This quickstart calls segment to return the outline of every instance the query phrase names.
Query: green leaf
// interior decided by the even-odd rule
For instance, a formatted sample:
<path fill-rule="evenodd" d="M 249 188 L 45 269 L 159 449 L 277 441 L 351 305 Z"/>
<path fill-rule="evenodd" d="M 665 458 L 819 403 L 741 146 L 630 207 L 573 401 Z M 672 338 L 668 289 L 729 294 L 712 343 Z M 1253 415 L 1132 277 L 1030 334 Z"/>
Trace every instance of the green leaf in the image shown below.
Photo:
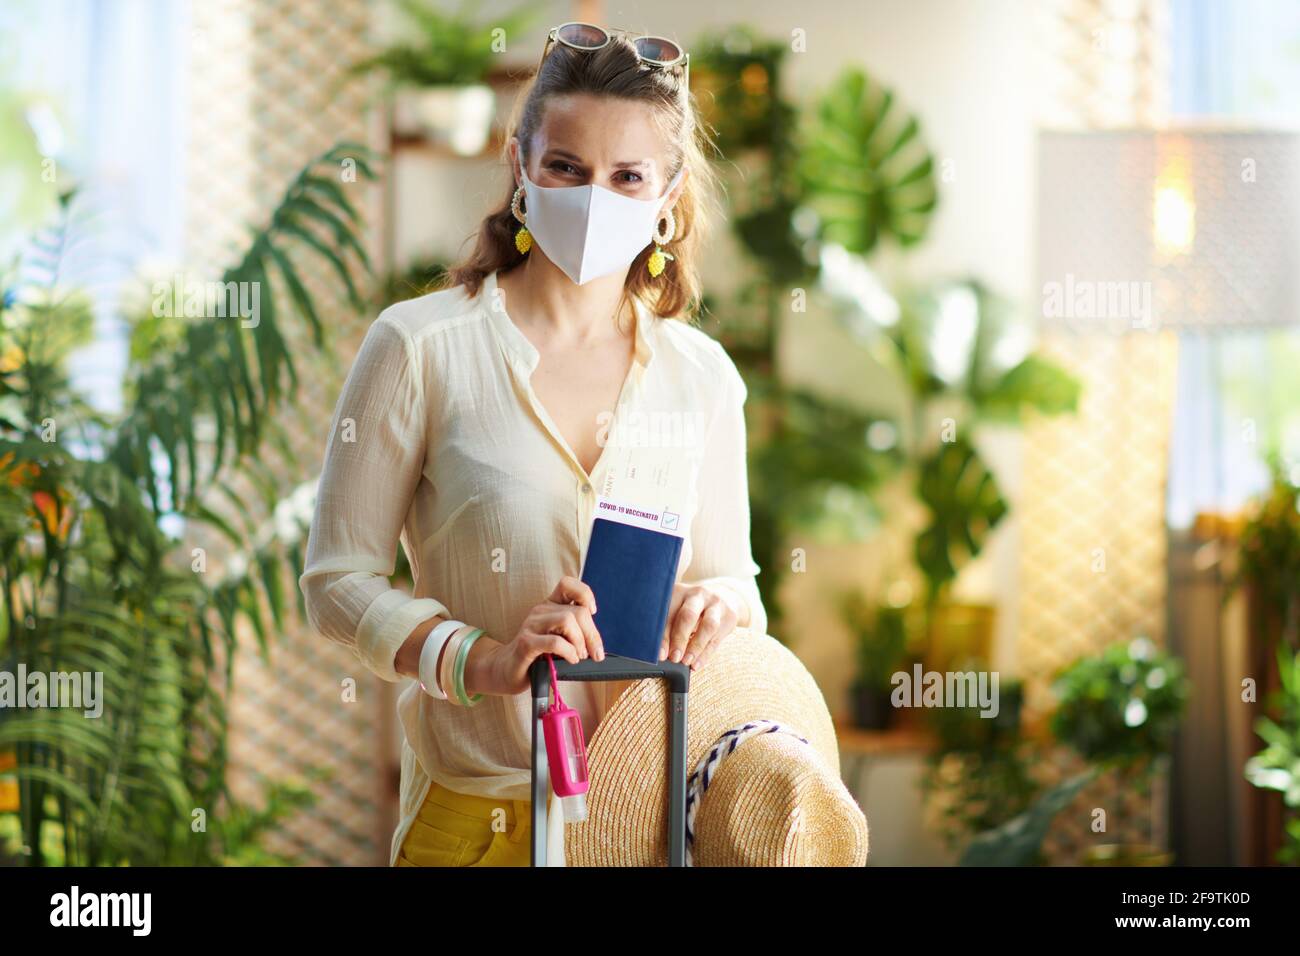
<path fill-rule="evenodd" d="M 926 235 L 938 197 L 933 158 L 921 138 L 919 119 L 896 108 L 895 94 L 858 69 L 844 72 L 808 116 L 799 168 L 806 203 L 822 217 L 822 238 L 860 254 L 870 253 L 884 235 L 903 245 L 915 244 Z"/>
<path fill-rule="evenodd" d="M 284 628 L 284 598 L 282 581 L 280 577 L 281 569 L 280 563 L 268 554 L 263 554 L 258 557 L 257 562 L 271 615 L 273 621 L 277 628 Z"/>
<path fill-rule="evenodd" d="M 23 327 L 49 336 L 26 350 L 24 375 L 0 375 L 6 419 L 20 435 L 33 426 L 7 408 L 11 400 L 60 418 L 60 443 L 0 436 L 0 455 L 40 466 L 38 483 L 28 488 L 0 479 L 0 552 L 7 586 L 0 595 L 0 656 L 17 654 L 35 668 L 102 675 L 102 716 L 86 721 L 80 710 L 49 708 L 27 714 L 0 713 L 0 748 L 14 751 L 18 764 L 4 776 L 24 781 L 24 804 L 43 811 L 21 815 L 22 841 L 44 855 L 54 825 L 63 833 L 58 856 L 33 860 L 81 865 L 211 864 L 246 852 L 241 835 L 277 821 L 294 800 L 277 795 L 278 806 L 253 812 L 234 799 L 225 781 L 227 713 L 224 696 L 234 681 L 235 644 L 246 622 L 266 656 L 273 636 L 264 618 L 285 624 L 284 563 L 302 564 L 297 541 L 288 556 L 244 498 L 249 492 L 270 509 L 279 495 L 273 463 L 291 458 L 285 416 L 296 373 L 289 347 L 295 320 L 319 345 L 325 318 L 292 266 L 292 252 L 306 250 L 327 260 L 354 301 L 366 261 L 346 194 L 331 184 L 322 165 L 354 157 L 359 175 L 374 178 L 363 148 L 342 143 L 307 166 L 222 282 L 258 282 L 261 296 L 258 327 L 244 329 L 238 317 L 204 316 L 134 324 L 123 411 L 112 418 L 79 404 L 61 367 L 64 339 L 83 324 L 80 299 L 60 295 L 36 310 L 21 300 Z M 188 553 L 163 533 L 158 522 L 170 506 L 188 519 L 209 523 L 250 559 L 246 572 L 226 583 L 190 571 Z M 70 532 L 32 541 L 31 488 L 52 492 L 75 519 Z M 189 829 L 189 809 L 208 808 L 208 836 Z M 10 333 L 11 306 L 5 305 L 0 338 Z M 276 294 L 286 294 L 294 309 L 277 309 Z M 309 219 L 325 236 L 300 234 Z M 363 268 L 348 267 L 349 249 Z M 199 467 L 212 477 L 200 488 Z M 100 453 L 73 457 L 83 447 Z M 273 270 L 286 282 L 271 284 Z"/>
<path fill-rule="evenodd" d="M 960 568 L 980 553 L 988 536 L 1008 511 L 1008 505 L 1001 495 L 995 479 L 972 445 L 960 438 L 955 441 L 942 443 L 937 450 L 922 461 L 916 487 L 918 498 L 929 509 L 929 521 L 916 539 L 915 552 L 918 565 L 926 577 L 932 601 L 955 578 Z"/>
<path fill-rule="evenodd" d="M 288 257 L 273 243 L 268 245 L 271 254 L 278 266 L 281 275 L 300 315 L 310 323 L 314 342 L 318 347 L 324 343 L 324 331 L 321 321 L 311 298 Z"/>
<path fill-rule="evenodd" d="M 1062 367 L 1041 356 L 1030 355 L 1003 375 L 981 399 L 978 407 L 981 414 L 991 419 L 1018 421 L 1027 408 L 1049 416 L 1076 411 L 1082 388 L 1081 383 Z"/>
<path fill-rule="evenodd" d="M 304 228 L 296 220 L 287 220 L 279 225 L 280 230 L 296 237 L 322 255 L 331 265 L 347 289 L 349 300 L 358 311 L 364 307 L 348 268 L 339 254 L 320 239 Z"/>
<path fill-rule="evenodd" d="M 1045 791 L 1028 810 L 994 829 L 980 834 L 971 840 L 959 861 L 959 866 L 1030 866 L 1039 862 L 1041 847 L 1053 820 L 1060 812 L 1067 808 L 1096 775 L 1096 769 L 1090 769 Z"/>

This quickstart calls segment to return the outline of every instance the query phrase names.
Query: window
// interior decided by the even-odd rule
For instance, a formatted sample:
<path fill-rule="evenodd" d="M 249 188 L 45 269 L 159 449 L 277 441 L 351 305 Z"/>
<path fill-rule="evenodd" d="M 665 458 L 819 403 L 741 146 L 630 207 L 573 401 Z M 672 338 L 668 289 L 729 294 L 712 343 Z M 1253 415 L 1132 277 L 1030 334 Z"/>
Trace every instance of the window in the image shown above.
<path fill-rule="evenodd" d="M 1297 482 L 1300 477 L 1300 326 L 1292 327 L 1224 333 L 1180 333 L 1179 375 L 1168 487 L 1168 520 L 1173 527 L 1186 528 L 1200 512 L 1232 513 L 1269 484 L 1267 457 L 1278 454 Z M 1172 47 L 1172 102 L 1175 121 L 1226 122 L 1273 129 L 1300 130 L 1300 5 L 1288 0 L 1243 0 L 1229 4 L 1212 0 L 1173 0 L 1171 7 Z M 1295 303 L 1291 321 L 1300 323 L 1300 303 Z"/>

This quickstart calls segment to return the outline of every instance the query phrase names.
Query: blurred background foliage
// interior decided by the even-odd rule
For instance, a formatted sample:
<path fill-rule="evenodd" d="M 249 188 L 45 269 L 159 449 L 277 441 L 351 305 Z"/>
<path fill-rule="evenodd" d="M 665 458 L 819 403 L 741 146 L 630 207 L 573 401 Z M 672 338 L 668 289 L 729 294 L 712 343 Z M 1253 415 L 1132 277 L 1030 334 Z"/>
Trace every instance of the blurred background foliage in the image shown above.
<path fill-rule="evenodd" d="M 1112 644 L 1099 653 L 1076 660 L 1057 675 L 1055 708 L 1049 719 L 1050 737 L 1030 734 L 1020 723 L 1021 684 L 1014 682 L 1003 690 L 1001 711 L 994 720 L 982 720 L 974 711 L 944 707 L 933 712 L 940 744 L 929 760 L 922 788 L 940 810 L 941 830 L 951 846 L 961 849 L 961 866 L 1019 866 L 1043 864 L 1042 846 L 1056 817 L 1093 782 L 1101 779 L 1111 788 L 1111 796 L 1101 808 L 1093 807 L 1091 824 L 1101 835 L 1119 828 L 1096 816 L 1099 809 L 1118 818 L 1127 800 L 1147 800 L 1154 775 L 1168 759 L 1192 690 L 1181 662 L 1143 635 Z M 1079 862 L 1167 864 L 1170 858 L 1161 848 L 1120 842 L 1091 846 Z M 1040 768 L 1049 766 L 1052 747 L 1067 747 L 1083 759 L 1083 769 L 1045 785 Z"/>
<path fill-rule="evenodd" d="M 1241 531 L 1239 561 L 1230 581 L 1229 596 L 1245 589 L 1251 626 L 1276 657 L 1277 689 L 1263 701 L 1265 713 L 1256 720 L 1254 729 L 1263 747 L 1244 766 L 1245 777 L 1256 787 L 1280 793 L 1283 802 L 1282 841 L 1276 852 L 1277 862 L 1300 866 L 1300 586 L 1300 487 L 1296 471 L 1287 468 L 1275 443 L 1274 451 L 1270 458 L 1271 482 L 1268 490 L 1254 501 Z M 1267 683 L 1267 675 L 1258 682 Z"/>
<path fill-rule="evenodd" d="M 1244 770 L 1246 778 L 1256 787 L 1280 793 L 1286 810 L 1284 825 L 1284 841 L 1277 854 L 1277 862 L 1287 865 L 1300 865 L 1300 653 L 1285 644 L 1278 647 L 1278 664 L 1281 686 L 1271 703 L 1273 715 L 1260 717 L 1255 724 L 1255 731 L 1266 746 L 1247 761 Z"/>
<path fill-rule="evenodd" d="M 496 38 L 519 35 L 535 22 L 537 11 L 525 5 L 487 18 L 479 18 L 477 4 L 463 0 L 454 11 L 446 11 L 428 0 L 396 0 L 396 7 L 405 21 L 404 35 L 415 39 L 396 44 L 354 65 L 353 73 L 381 73 L 392 86 L 408 85 L 417 87 L 473 85 L 482 81 L 492 68 L 500 51 Z"/>
<path fill-rule="evenodd" d="M 302 572 L 299 536 L 266 534 L 254 521 L 247 489 L 269 509 L 284 512 L 284 490 L 259 460 L 268 445 L 283 441 L 275 416 L 293 402 L 298 373 L 286 338 L 296 322 L 316 349 L 326 344 L 317 301 L 302 277 L 302 256 L 325 262 L 355 308 L 363 306 L 356 279 L 369 268 L 358 234 L 360 218 L 341 181 L 340 168 L 350 160 L 362 180 L 375 178 L 363 146 L 343 143 L 308 163 L 290 184 L 268 222 L 252 232 L 247 249 L 218 281 L 254 295 L 259 321 L 246 323 L 238 316 L 168 314 L 159 304 L 135 318 L 121 413 L 96 412 L 81 399 L 67 377 L 68 356 L 89 341 L 90 311 L 84 291 L 64 280 L 61 257 L 76 237 L 71 224 L 75 195 L 64 193 L 57 222 L 39 232 L 3 276 L 0 315 L 0 670 L 103 675 L 103 715 L 87 720 L 79 709 L 41 708 L 0 710 L 0 776 L 17 786 L 15 806 L 0 804 L 0 831 L 27 864 L 153 865 L 292 862 L 259 849 L 260 834 L 312 799 L 300 781 L 268 781 L 261 809 L 236 802 L 226 783 L 227 702 L 237 633 L 246 626 L 266 651 L 289 606 L 282 579 Z M 191 522 L 227 537 L 234 557 L 209 569 L 202 548 L 186 552 L 174 530 Z M 299 507 L 298 532 L 310 513 Z"/>
<path fill-rule="evenodd" d="M 724 321 L 718 333 L 750 384 L 752 535 L 771 632 L 782 635 L 781 583 L 792 566 L 791 538 L 798 533 L 864 539 L 881 526 L 879 492 L 893 479 L 907 482 L 929 518 L 915 536 L 914 561 L 926 584 L 926 607 L 942 602 L 961 568 L 978 554 L 1009 508 L 971 436 L 981 422 L 1017 423 L 1026 412 L 1064 413 L 1076 408 L 1080 386 L 1064 369 L 1015 345 L 1024 339 L 1024 316 L 976 278 L 949 280 L 918 289 L 888 291 L 873 271 L 870 257 L 884 244 L 903 250 L 922 242 L 940 198 L 934 157 L 924 142 L 920 121 L 884 86 L 860 69 L 847 69 L 801 113 L 783 97 L 781 79 L 789 43 L 766 40 L 739 26 L 702 39 L 697 94 L 724 162 L 745 169 L 742 183 L 729 184 L 733 231 L 757 268 L 732 302 L 705 300 L 709 311 L 744 319 Z M 838 318 L 861 345 L 864 372 L 875 359 L 903 398 L 901 414 L 870 414 L 837 399 L 785 383 L 778 367 L 781 336 L 801 318 L 793 292 L 826 296 Z"/>
<path fill-rule="evenodd" d="M 0 320 L 0 535 L 4 553 L 0 667 L 106 671 L 109 704 L 100 722 L 35 711 L 0 714 L 0 780 L 17 782 L 20 811 L 0 812 L 0 835 L 32 850 L 31 863 L 281 863 L 260 848 L 260 836 L 311 797 L 297 781 L 267 781 L 262 810 L 237 803 L 226 788 L 225 705 L 232 645 L 242 627 L 268 648 L 289 602 L 279 581 L 302 564 L 298 536 L 267 534 L 234 488 L 237 480 L 300 531 L 310 515 L 258 460 L 261 449 L 284 445 L 275 414 L 294 401 L 295 369 L 285 342 L 290 322 L 324 345 L 319 307 L 293 263 L 304 254 L 325 263 L 354 306 L 370 312 L 436 288 L 447 264 L 421 260 L 371 285 L 355 212 L 332 170 L 347 155 L 371 178 L 361 148 L 344 144 L 307 165 L 222 281 L 261 283 L 261 322 L 255 330 L 225 319 L 195 321 L 142 309 L 133 314 L 126 409 L 111 417 L 87 408 L 67 381 L 66 358 L 87 341 L 92 314 L 83 291 L 53 281 L 76 197 L 63 195 L 59 223 L 35 236 L 26 259 L 5 272 Z M 860 68 L 847 69 L 799 108 L 781 90 L 789 42 L 736 26 L 693 42 L 692 81 L 728 176 L 729 225 L 753 268 L 735 291 L 706 290 L 706 313 L 749 384 L 750 480 L 753 545 L 772 634 L 783 635 L 781 589 L 798 539 L 869 538 L 887 521 L 885 490 L 903 487 L 924 517 L 911 534 L 910 558 L 924 586 L 919 599 L 899 601 L 861 590 L 845 597 L 839 609 L 854 638 L 859 686 L 881 690 L 896 669 L 921 658 L 944 626 L 953 583 L 984 547 L 1011 507 L 980 449 L 978 429 L 1073 411 L 1081 397 L 1078 380 L 1031 349 L 1024 311 L 975 276 L 956 276 L 917 287 L 887 287 L 876 268 L 882 252 L 899 258 L 924 243 L 943 193 L 921 122 L 890 88 Z M 1176 670 L 1160 659 L 1164 688 L 1148 686 L 1156 667 L 1125 644 L 1081 662 L 1063 677 L 1054 731 L 1093 765 L 1084 774 L 1045 788 L 1034 771 L 1043 751 L 1020 728 L 1018 683 L 1003 681 L 1003 716 L 992 722 L 955 709 L 937 714 L 938 746 L 925 778 L 950 846 L 966 846 L 966 862 L 1033 862 L 1052 818 L 1103 767 L 1159 755 L 1182 705 Z M 869 412 L 782 375 L 781 337 L 796 331 L 809 297 L 817 297 L 861 350 L 863 372 L 888 376 L 897 406 Z M 476 83 L 483 79 L 485 39 L 467 4 L 454 15 L 413 1 L 402 5 L 435 42 L 395 49 L 358 67 L 406 84 Z M 1283 480 L 1248 536 L 1246 575 L 1272 589 L 1284 621 L 1294 622 L 1295 488 Z M 1297 683 L 1261 732 L 1268 745 L 1247 770 L 1255 784 L 1296 795 Z M 239 556 L 216 574 L 195 575 L 172 530 L 175 519 L 206 525 L 225 537 Z M 32 163 L 37 155 L 0 136 L 0 163 Z M 40 222 L 54 205 L 31 202 L 26 214 Z M 57 421 L 59 443 L 42 440 L 42 422 Z M 206 809 L 206 833 L 191 830 L 194 809 Z M 1134 698 L 1148 711 L 1132 724 Z"/>

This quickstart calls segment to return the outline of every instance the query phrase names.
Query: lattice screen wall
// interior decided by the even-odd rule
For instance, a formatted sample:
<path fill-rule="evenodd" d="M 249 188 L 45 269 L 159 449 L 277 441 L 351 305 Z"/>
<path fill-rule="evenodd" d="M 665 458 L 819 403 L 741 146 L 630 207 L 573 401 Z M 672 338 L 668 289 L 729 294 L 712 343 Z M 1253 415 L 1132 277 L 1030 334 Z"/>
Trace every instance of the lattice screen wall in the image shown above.
<path fill-rule="evenodd" d="M 1057 669 L 1112 642 L 1142 634 L 1162 642 L 1165 628 L 1165 575 L 1164 492 L 1176 343 L 1165 333 L 1142 332 L 1119 336 L 1056 333 L 1043 337 L 1041 350 L 1085 382 L 1079 412 L 1068 419 L 1035 421 L 1026 426 L 1024 474 L 1020 658 L 1022 670 L 1033 678 L 1027 687 L 1026 708 L 1033 715 L 1051 709 L 1053 702 L 1046 681 Z"/>
<path fill-rule="evenodd" d="M 341 140 L 369 142 L 365 105 L 372 90 L 346 76 L 347 67 L 369 53 L 370 5 L 361 0 L 308 3 L 285 0 L 205 0 L 193 4 L 189 62 L 190 128 L 186 204 L 188 257 L 195 269 L 214 276 L 244 248 L 249 224 L 262 223 L 299 167 Z M 267 840 L 267 848 L 315 864 L 386 864 L 396 793 L 389 771 L 391 691 L 350 654 L 300 624 L 273 640 L 269 667 L 256 652 L 257 642 L 247 634 L 235 662 L 235 690 L 230 701 L 232 788 L 239 798 L 259 803 L 263 778 L 307 782 L 311 768 L 329 768 L 333 778 L 313 785 L 317 806 L 296 815 Z M 319 471 L 333 400 L 364 327 L 373 316 L 351 314 L 332 274 L 312 260 L 303 269 L 330 332 L 335 354 L 313 360 L 307 349 L 290 347 L 299 362 L 301 411 L 286 415 L 283 425 L 294 454 L 270 460 L 286 494 Z M 378 208 L 362 184 L 350 198 L 361 210 Z M 357 702 L 344 703 L 342 684 L 347 677 L 357 680 Z M 294 596 L 298 585 L 286 577 L 285 594 Z M 201 542 L 219 556 L 219 542 Z"/>
<path fill-rule="evenodd" d="M 1022 541 L 1020 577 L 1018 659 L 1026 685 L 1026 716 L 1032 721 L 1052 708 L 1051 679 L 1062 667 L 1113 642 L 1143 634 L 1162 645 L 1165 639 L 1166 579 L 1165 487 L 1176 351 L 1172 333 L 1135 330 L 1126 334 L 1076 333 L 1044 328 L 1039 347 L 1082 379 L 1083 395 L 1079 415 L 1030 423 L 1024 431 L 1023 499 L 1018 503 Z M 1042 127 L 1099 128 L 1160 124 L 1168 111 L 1168 4 L 1162 0 L 1057 0 L 1042 13 L 1043 54 L 1050 67 L 1039 114 Z M 1166 823 L 1160 801 L 1125 792 L 1103 779 L 1059 816 L 1044 848 L 1050 862 L 1075 863 L 1086 846 L 1132 839 L 1162 841 Z M 1059 777 L 1081 769 L 1078 761 L 1062 751 L 1047 771 Z M 1092 832 L 1092 810 L 1101 807 L 1107 811 L 1107 832 Z"/>
<path fill-rule="evenodd" d="M 1040 55 L 1050 67 L 1043 73 L 1045 81 L 1039 92 L 1038 112 L 1043 125 L 1070 128 L 1096 128 L 1155 125 L 1167 119 L 1170 104 L 1169 63 L 1169 0 L 1047 0 L 1036 5 Z"/>

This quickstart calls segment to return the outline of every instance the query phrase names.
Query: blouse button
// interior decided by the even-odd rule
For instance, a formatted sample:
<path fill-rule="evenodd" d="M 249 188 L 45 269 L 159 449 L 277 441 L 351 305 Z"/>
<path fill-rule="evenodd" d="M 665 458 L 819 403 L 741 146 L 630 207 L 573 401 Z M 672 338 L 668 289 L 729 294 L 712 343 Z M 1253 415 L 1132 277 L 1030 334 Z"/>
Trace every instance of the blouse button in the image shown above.
<path fill-rule="evenodd" d="M 581 488 L 582 493 L 586 494 L 590 494 L 592 491 L 592 486 L 589 484 L 583 484 Z"/>

